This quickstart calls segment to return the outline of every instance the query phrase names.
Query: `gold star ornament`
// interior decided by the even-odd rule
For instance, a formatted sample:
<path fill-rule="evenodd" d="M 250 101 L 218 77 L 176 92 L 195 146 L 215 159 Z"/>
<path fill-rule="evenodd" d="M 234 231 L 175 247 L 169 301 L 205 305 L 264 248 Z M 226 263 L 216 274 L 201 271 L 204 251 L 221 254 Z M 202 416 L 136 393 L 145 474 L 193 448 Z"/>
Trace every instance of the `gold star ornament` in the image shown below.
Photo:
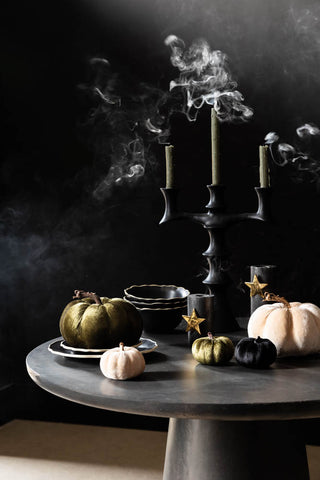
<path fill-rule="evenodd" d="M 185 331 L 187 332 L 194 329 L 195 330 L 201 335 L 199 324 L 203 322 L 205 319 L 206 318 L 201 318 L 197 316 L 195 309 L 193 309 L 192 313 L 190 316 L 184 315 L 182 316 L 187 323 L 188 324 L 187 327 Z"/>
<path fill-rule="evenodd" d="M 263 289 L 269 284 L 265 283 L 260 283 L 257 276 L 255 274 L 252 282 L 245 282 L 245 283 L 250 289 L 250 297 L 252 297 L 256 295 L 261 295 L 259 296 L 264 297 L 264 294 Z"/>

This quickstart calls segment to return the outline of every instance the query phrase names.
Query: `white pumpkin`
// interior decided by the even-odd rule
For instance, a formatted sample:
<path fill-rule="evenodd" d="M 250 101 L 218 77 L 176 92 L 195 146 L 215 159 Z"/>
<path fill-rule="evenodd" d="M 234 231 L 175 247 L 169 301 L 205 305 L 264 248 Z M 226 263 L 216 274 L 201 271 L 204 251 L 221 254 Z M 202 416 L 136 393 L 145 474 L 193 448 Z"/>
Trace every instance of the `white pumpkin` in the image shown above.
<path fill-rule="evenodd" d="M 119 346 L 106 351 L 101 357 L 100 362 L 100 369 L 104 376 L 111 379 L 120 380 L 124 380 L 138 376 L 145 370 L 145 360 L 143 354 L 133 347 L 127 347 L 121 342 Z"/>
<path fill-rule="evenodd" d="M 266 294 L 266 300 L 271 300 L 275 299 L 280 300 L 280 303 L 266 304 L 261 306 L 254 311 L 249 320 L 248 325 L 248 336 L 256 338 L 259 336 L 271 340 L 276 346 L 278 356 L 298 356 L 311 354 L 320 352 L 320 308 L 315 305 L 310 303 L 288 302 L 284 299 L 271 294 Z"/>

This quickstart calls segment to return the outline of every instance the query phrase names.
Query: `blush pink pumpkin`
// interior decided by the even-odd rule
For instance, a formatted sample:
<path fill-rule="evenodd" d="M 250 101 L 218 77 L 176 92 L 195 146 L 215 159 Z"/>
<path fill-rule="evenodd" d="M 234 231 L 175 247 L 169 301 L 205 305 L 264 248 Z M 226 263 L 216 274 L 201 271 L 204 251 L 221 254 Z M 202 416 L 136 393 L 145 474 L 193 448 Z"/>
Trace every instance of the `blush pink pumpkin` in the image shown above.
<path fill-rule="evenodd" d="M 271 340 L 276 346 L 278 356 L 301 356 L 320 352 L 320 308 L 311 303 L 289 302 L 282 298 L 271 294 L 266 294 L 266 300 L 280 300 L 280 302 L 262 305 L 254 311 L 249 320 L 248 327 L 248 336 L 257 338 L 258 336 Z"/>
<path fill-rule="evenodd" d="M 143 373 L 145 368 L 145 362 L 143 354 L 133 347 L 127 347 L 121 342 L 119 346 L 106 351 L 102 356 L 100 360 L 100 367 L 101 371 L 105 377 L 116 380 L 124 380 L 135 377 Z"/>

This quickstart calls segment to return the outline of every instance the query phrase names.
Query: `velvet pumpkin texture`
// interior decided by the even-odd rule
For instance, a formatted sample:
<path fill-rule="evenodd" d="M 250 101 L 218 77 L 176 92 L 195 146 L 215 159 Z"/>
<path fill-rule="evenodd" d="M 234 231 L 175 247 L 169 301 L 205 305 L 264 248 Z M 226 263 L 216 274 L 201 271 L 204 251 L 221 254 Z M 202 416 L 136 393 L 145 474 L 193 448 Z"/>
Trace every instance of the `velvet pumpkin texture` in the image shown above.
<path fill-rule="evenodd" d="M 116 380 L 124 380 L 136 377 L 144 372 L 145 366 L 145 362 L 143 354 L 133 347 L 125 347 L 122 341 L 119 346 L 105 352 L 100 359 L 100 367 L 101 371 L 105 377 Z"/>
<path fill-rule="evenodd" d="M 201 337 L 195 340 L 192 345 L 192 355 L 199 363 L 207 365 L 219 365 L 227 363 L 232 357 L 234 353 L 234 346 L 232 342 L 228 337 L 222 336 L 214 336 L 209 332 L 207 337 Z"/>
<path fill-rule="evenodd" d="M 277 351 L 276 346 L 268 339 L 259 338 L 242 338 L 238 343 L 235 348 L 235 358 L 238 363 L 243 366 L 250 368 L 260 368 L 262 369 L 267 368 L 276 360 L 277 356 Z"/>
<path fill-rule="evenodd" d="M 85 292 L 81 290 L 76 290 L 74 300 L 69 303 L 62 312 L 59 325 L 61 334 L 66 341 L 70 346 L 90 349 L 99 348 L 113 348 L 122 341 L 128 345 L 134 345 L 138 343 L 142 331 L 143 325 L 142 319 L 139 313 L 133 305 L 127 301 L 119 298 L 113 298 L 101 297 L 91 292 Z"/>
<path fill-rule="evenodd" d="M 248 323 L 248 337 L 259 337 L 267 338 L 275 344 L 278 356 L 301 356 L 320 352 L 320 309 L 315 305 L 310 303 L 288 302 L 282 297 L 271 294 L 266 294 L 266 300 L 279 300 L 276 303 L 263 305 L 255 310 L 251 316 Z"/>

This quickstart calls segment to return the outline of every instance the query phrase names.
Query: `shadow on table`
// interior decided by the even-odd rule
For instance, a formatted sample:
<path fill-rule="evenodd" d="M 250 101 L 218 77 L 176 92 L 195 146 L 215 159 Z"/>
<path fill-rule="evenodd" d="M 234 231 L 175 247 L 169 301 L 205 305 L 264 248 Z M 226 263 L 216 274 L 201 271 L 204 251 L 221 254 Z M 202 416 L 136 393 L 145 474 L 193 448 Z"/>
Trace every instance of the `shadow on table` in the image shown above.
<path fill-rule="evenodd" d="M 141 375 L 140 376 L 133 379 L 132 380 L 137 382 L 141 381 L 142 382 L 155 382 L 164 381 L 181 380 L 181 371 L 176 370 L 178 371 L 156 371 L 150 372 L 146 371 Z M 194 373 L 195 372 L 191 371 L 190 372 L 186 371 L 183 376 L 184 380 L 188 380 L 190 378 L 194 378 Z"/>
<path fill-rule="evenodd" d="M 156 352 L 151 352 L 151 353 L 144 356 L 145 357 L 145 361 L 147 365 L 154 364 L 164 362 L 168 359 L 166 358 L 168 358 L 166 354 L 159 352 L 154 351 Z"/>

